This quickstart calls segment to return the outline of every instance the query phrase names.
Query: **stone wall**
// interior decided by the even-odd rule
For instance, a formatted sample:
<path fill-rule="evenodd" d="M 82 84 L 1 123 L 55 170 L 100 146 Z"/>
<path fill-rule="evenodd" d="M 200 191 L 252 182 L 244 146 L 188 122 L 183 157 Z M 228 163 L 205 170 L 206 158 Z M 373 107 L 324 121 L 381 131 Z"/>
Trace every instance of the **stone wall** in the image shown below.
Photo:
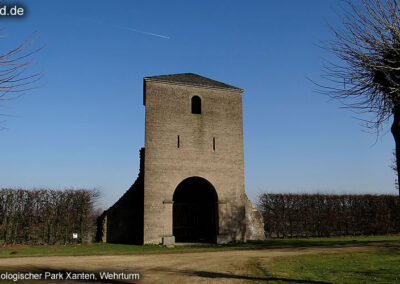
<path fill-rule="evenodd" d="M 264 225 L 264 221 L 262 216 L 258 210 L 251 202 L 246 196 L 247 201 L 246 202 L 246 239 L 249 240 L 263 240 L 267 237 L 265 237 Z"/>
<path fill-rule="evenodd" d="M 144 101 L 146 109 L 145 120 L 145 147 L 140 150 L 140 173 L 134 184 L 122 197 L 99 218 L 97 238 L 100 241 L 114 243 L 159 244 L 173 242 L 173 195 L 178 185 L 187 178 L 199 177 L 208 181 L 215 190 L 217 197 L 217 234 L 216 239 L 218 243 L 237 242 L 264 238 L 264 225 L 261 216 L 246 196 L 244 188 L 243 122 L 242 117 L 242 90 L 235 89 L 188 85 L 176 83 L 154 81 L 144 78 Z M 192 114 L 191 109 L 191 100 L 194 95 L 201 98 L 201 114 Z"/>
<path fill-rule="evenodd" d="M 174 192 L 180 182 L 190 177 L 202 177 L 212 184 L 218 194 L 219 239 L 229 241 L 245 241 L 245 208 L 246 200 L 244 190 L 243 124 L 242 119 L 242 91 L 175 84 L 161 82 L 145 81 L 145 104 L 146 108 L 145 129 L 145 145 L 146 149 L 144 191 L 144 243 L 155 244 L 162 243 L 163 238 L 172 236 L 172 208 L 173 204 L 172 200 Z M 201 98 L 202 110 L 201 114 L 191 114 L 191 99 L 194 95 Z M 178 135 L 180 142 L 179 148 L 177 144 Z M 213 149 L 213 137 L 215 141 L 215 149 Z"/>

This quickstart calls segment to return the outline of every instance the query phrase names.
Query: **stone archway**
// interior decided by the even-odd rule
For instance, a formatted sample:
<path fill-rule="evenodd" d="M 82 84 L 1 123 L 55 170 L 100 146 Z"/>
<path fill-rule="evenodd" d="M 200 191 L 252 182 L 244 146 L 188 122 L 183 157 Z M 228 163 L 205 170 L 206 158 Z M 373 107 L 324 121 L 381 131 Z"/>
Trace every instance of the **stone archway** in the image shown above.
<path fill-rule="evenodd" d="M 173 196 L 173 233 L 176 242 L 216 242 L 216 240 L 218 229 L 218 213 L 217 208 L 218 196 L 212 184 L 205 179 L 198 177 L 191 177 L 182 181 L 177 187 Z"/>

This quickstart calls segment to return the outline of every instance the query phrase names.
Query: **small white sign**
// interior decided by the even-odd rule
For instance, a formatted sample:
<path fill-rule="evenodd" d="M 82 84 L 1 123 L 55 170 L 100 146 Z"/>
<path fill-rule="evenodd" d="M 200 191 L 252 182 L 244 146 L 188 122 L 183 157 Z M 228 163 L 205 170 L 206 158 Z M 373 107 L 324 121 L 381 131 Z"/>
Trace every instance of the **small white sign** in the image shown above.
<path fill-rule="evenodd" d="M 73 239 L 77 239 L 78 238 L 78 234 L 77 233 L 73 233 L 72 235 Z"/>

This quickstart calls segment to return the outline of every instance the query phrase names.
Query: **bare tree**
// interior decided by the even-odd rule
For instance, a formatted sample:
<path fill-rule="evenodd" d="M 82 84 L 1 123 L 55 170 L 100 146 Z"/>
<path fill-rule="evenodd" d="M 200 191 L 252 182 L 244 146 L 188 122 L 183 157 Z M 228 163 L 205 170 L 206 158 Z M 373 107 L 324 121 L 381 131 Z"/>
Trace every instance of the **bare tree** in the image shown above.
<path fill-rule="evenodd" d="M 327 42 L 322 46 L 339 58 L 341 63 L 337 64 L 329 62 L 324 65 L 324 71 L 323 76 L 331 83 L 319 85 L 321 92 L 341 101 L 345 107 L 349 107 L 358 113 L 367 114 L 364 120 L 366 127 L 373 129 L 377 134 L 393 118 L 391 129 L 395 142 L 396 147 L 395 151 L 396 155 L 397 174 L 400 175 L 400 12 L 399 0 L 360 0 L 360 5 L 356 5 L 349 0 L 344 0 L 345 6 L 341 16 L 342 24 L 340 28 L 331 27 L 335 37 L 332 41 Z"/>
<path fill-rule="evenodd" d="M 0 105 L 6 101 L 14 98 L 24 93 L 37 87 L 36 83 L 41 77 L 41 73 L 38 72 L 34 73 L 28 73 L 27 70 L 29 66 L 33 64 L 33 55 L 44 47 L 33 49 L 32 46 L 39 36 L 38 32 L 33 32 L 23 41 L 17 46 L 7 51 L 0 50 Z M 4 121 L 0 121 L 0 129 L 4 127 L 3 125 Z M 0 40 L 4 40 L 5 36 L 0 36 Z"/>

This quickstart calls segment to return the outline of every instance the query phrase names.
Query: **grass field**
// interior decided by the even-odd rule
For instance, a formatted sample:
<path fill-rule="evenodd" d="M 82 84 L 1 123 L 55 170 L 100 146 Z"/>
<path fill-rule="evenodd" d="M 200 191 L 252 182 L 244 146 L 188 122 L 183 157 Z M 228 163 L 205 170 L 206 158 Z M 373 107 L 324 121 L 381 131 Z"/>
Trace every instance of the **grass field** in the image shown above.
<path fill-rule="evenodd" d="M 382 244 L 382 246 L 388 245 L 400 248 L 400 235 L 392 236 L 380 236 L 358 237 L 322 238 L 294 239 L 274 239 L 263 241 L 251 241 L 245 244 L 223 245 L 182 246 L 176 246 L 173 248 L 167 248 L 163 246 L 151 245 L 138 246 L 136 245 L 126 245 L 99 243 L 76 245 L 53 245 L 49 246 L 45 245 L 37 246 L 17 246 L 0 248 L 0 258 L 15 257 L 44 256 L 63 256 L 102 255 L 121 255 L 136 254 L 159 253 L 176 253 L 224 250 L 257 249 L 288 248 L 315 247 L 333 247 L 356 246 L 369 246 Z"/>
<path fill-rule="evenodd" d="M 0 248 L 0 259 L 2 269 L 14 271 L 26 270 L 39 271 L 57 271 L 61 269 L 73 269 L 94 272 L 100 269 L 120 269 L 123 263 L 124 270 L 130 268 L 143 274 L 145 278 L 150 280 L 159 279 L 169 279 L 175 281 L 177 277 L 181 283 L 201 283 L 205 280 L 223 280 L 238 283 L 266 282 L 273 283 L 400 283 L 400 235 L 388 236 L 294 239 L 276 239 L 233 245 L 176 246 L 172 248 L 150 245 L 143 246 L 110 244 L 100 243 L 76 245 L 32 246 L 13 246 Z M 99 263 L 98 258 L 66 258 L 62 256 L 85 256 L 107 255 Z M 42 256 L 61 256 L 52 258 L 47 258 Z M 32 261 L 29 257 L 40 256 Z M 167 254 L 181 254 L 173 256 Z M 209 254 L 201 252 L 214 252 Z"/>
<path fill-rule="evenodd" d="M 274 261 L 264 264 L 261 262 L 257 262 L 257 267 L 261 275 L 273 283 L 291 282 L 302 283 L 381 283 L 400 283 L 400 249 L 384 248 L 383 249 L 344 253 L 309 254 L 300 256 L 282 257 L 274 258 Z"/>

